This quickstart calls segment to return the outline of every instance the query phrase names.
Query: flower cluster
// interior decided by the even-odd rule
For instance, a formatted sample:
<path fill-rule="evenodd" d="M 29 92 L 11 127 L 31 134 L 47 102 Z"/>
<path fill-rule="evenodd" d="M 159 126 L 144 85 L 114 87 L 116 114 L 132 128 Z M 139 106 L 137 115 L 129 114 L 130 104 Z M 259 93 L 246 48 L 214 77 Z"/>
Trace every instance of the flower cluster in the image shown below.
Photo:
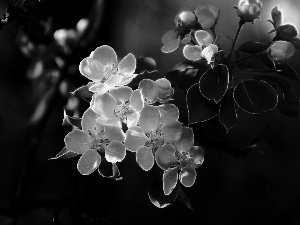
<path fill-rule="evenodd" d="M 75 129 L 66 135 L 65 142 L 67 150 L 77 154 L 82 154 L 77 165 L 78 171 L 84 175 L 88 175 L 98 169 L 101 176 L 100 164 L 103 159 L 110 163 L 115 164 L 122 161 L 126 155 L 126 150 L 136 153 L 136 162 L 143 170 L 148 171 L 152 168 L 155 162 L 164 170 L 165 156 L 169 154 L 171 147 L 176 155 L 176 161 L 169 163 L 174 172 L 176 163 L 180 163 L 176 168 L 181 169 L 180 179 L 182 184 L 187 187 L 191 186 L 195 179 L 195 168 L 203 163 L 203 149 L 199 147 L 193 147 L 193 133 L 191 129 L 182 126 L 179 120 L 179 109 L 173 104 L 169 103 L 174 93 L 171 83 L 163 77 L 157 80 L 144 79 L 139 82 L 138 88 L 134 90 L 127 85 L 138 74 L 134 74 L 136 67 L 136 58 L 130 53 L 118 62 L 116 52 L 110 47 L 105 45 L 99 47 L 88 57 L 82 60 L 79 67 L 81 74 L 92 81 L 87 86 L 92 94 L 90 105 L 81 118 L 81 129 Z M 170 176 L 163 175 L 163 188 L 166 195 L 170 194 L 172 188 L 176 185 Z M 172 182 L 172 186 L 167 185 Z"/>

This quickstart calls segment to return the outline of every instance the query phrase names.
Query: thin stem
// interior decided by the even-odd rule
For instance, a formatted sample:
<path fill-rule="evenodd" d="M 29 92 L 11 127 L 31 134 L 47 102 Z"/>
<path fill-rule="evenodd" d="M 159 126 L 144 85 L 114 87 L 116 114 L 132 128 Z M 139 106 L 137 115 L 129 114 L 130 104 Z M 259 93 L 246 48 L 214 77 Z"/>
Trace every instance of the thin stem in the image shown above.
<path fill-rule="evenodd" d="M 227 60 L 229 60 L 232 54 L 238 38 L 242 27 L 242 26 L 246 23 L 242 20 L 239 21 L 239 26 L 236 32 L 235 37 L 233 41 L 231 49 L 229 54 L 228 55 Z"/>

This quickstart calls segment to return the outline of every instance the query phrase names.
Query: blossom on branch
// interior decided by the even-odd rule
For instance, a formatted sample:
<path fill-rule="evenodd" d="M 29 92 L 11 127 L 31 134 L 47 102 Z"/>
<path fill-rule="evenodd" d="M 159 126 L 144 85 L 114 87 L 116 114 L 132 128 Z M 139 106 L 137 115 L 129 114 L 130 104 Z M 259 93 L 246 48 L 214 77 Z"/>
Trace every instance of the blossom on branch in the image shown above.
<path fill-rule="evenodd" d="M 132 79 L 138 75 L 134 73 L 136 66 L 136 59 L 134 55 L 130 53 L 123 58 L 119 63 L 117 57 L 117 56 L 113 48 L 106 45 L 102 45 L 92 52 L 89 57 L 83 59 L 79 66 L 79 70 L 82 75 L 95 82 L 89 89 L 91 92 L 98 93 L 104 93 L 113 88 L 119 86 L 123 86 L 131 82 Z"/>

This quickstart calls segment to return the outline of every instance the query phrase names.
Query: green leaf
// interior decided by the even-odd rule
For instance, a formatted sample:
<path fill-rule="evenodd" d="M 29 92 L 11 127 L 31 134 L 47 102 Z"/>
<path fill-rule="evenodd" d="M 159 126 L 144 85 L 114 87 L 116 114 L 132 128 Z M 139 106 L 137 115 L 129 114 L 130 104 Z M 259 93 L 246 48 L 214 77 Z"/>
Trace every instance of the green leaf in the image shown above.
<path fill-rule="evenodd" d="M 195 211 L 194 207 L 193 207 L 190 199 L 183 191 L 181 187 L 179 187 L 177 198 L 185 205 L 194 213 L 195 213 Z"/>
<path fill-rule="evenodd" d="M 249 41 L 244 43 L 238 48 L 238 52 L 239 51 L 252 54 L 256 54 L 264 51 L 268 49 L 268 46 L 267 45 L 263 43 L 257 42 L 256 42 Z"/>
<path fill-rule="evenodd" d="M 278 87 L 276 90 L 277 90 L 278 96 L 278 108 L 281 113 L 287 116 L 294 117 L 299 117 L 299 112 L 300 108 L 299 100 L 298 98 L 292 90 L 288 89 L 283 89 Z"/>
<path fill-rule="evenodd" d="M 296 71 L 289 65 L 286 63 L 282 64 L 277 64 L 276 68 L 279 70 L 281 70 L 280 74 L 281 74 L 285 77 L 295 80 L 300 80 L 300 78 Z"/>
<path fill-rule="evenodd" d="M 231 128 L 233 128 L 236 124 L 238 118 L 237 111 L 237 107 L 235 102 L 233 98 L 233 88 L 229 89 L 223 99 L 220 103 L 219 118 L 220 123 L 225 127 L 227 133 L 229 132 Z"/>
<path fill-rule="evenodd" d="M 202 76 L 199 81 L 199 88 L 202 95 L 208 99 L 211 100 L 215 101 L 217 103 L 222 99 L 226 92 L 228 87 L 229 81 L 229 74 L 227 66 L 223 65 L 224 64 L 220 64 L 211 69 L 207 70 Z"/>
<path fill-rule="evenodd" d="M 66 147 L 66 146 L 54 157 L 49 159 L 49 160 L 56 159 L 65 159 L 74 157 L 79 155 L 81 155 L 68 150 Z"/>
<path fill-rule="evenodd" d="M 212 118 L 218 115 L 219 107 L 220 106 L 214 103 L 214 102 L 207 99 L 200 93 L 198 84 L 194 84 L 194 85 L 190 87 L 187 93 L 186 98 L 187 105 L 188 109 L 188 116 L 189 124 L 197 123 L 199 122 L 203 122 Z"/>
<path fill-rule="evenodd" d="M 81 118 L 68 116 L 65 111 L 64 113 L 64 117 L 62 125 L 70 125 L 78 128 L 81 129 Z"/>
<path fill-rule="evenodd" d="M 272 110 L 276 107 L 277 103 L 277 94 L 273 87 L 265 81 L 255 80 L 249 80 L 239 83 L 234 90 L 234 99 L 238 106 L 244 110 L 249 113 L 255 114 L 259 114 L 267 111 Z"/>
<path fill-rule="evenodd" d="M 163 179 L 162 181 L 163 174 L 163 170 L 162 170 L 156 166 L 154 166 L 147 174 L 148 194 L 148 196 L 150 200 L 156 207 L 160 208 L 164 208 L 169 205 L 174 203 L 175 199 L 177 198 L 179 185 L 176 185 L 171 194 L 167 195 L 164 194 L 163 189 Z"/>
<path fill-rule="evenodd" d="M 94 93 L 89 91 L 89 89 L 88 85 L 84 85 L 80 87 L 73 92 L 71 92 L 72 95 L 76 97 L 80 98 L 88 102 L 90 102 Z"/>
<path fill-rule="evenodd" d="M 294 46 L 295 48 L 299 50 L 300 48 L 300 38 L 296 37 L 295 38 L 291 38 L 290 41 Z"/>

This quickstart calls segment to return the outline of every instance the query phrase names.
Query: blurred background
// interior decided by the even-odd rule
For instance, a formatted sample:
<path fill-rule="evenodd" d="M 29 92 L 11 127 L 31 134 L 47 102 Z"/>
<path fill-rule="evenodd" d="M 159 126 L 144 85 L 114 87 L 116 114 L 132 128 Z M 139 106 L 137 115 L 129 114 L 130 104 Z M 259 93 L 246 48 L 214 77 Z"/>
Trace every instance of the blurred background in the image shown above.
<path fill-rule="evenodd" d="M 194 187 L 183 189 L 194 207 L 195 214 L 177 199 L 174 204 L 163 209 L 156 208 L 148 199 L 145 173 L 136 165 L 134 154 L 128 153 L 125 160 L 119 166 L 123 180 L 116 181 L 103 178 L 97 173 L 87 176 L 81 176 L 76 168 L 78 157 L 62 160 L 48 160 L 56 155 L 64 146 L 64 136 L 70 131 L 70 127 L 62 127 L 64 108 L 78 116 L 88 107 L 88 103 L 68 98 L 68 93 L 88 82 L 78 71 L 79 62 L 97 47 L 104 44 L 113 46 L 120 59 L 130 52 L 137 56 L 148 56 L 156 59 L 158 74 L 162 76 L 184 59 L 180 50 L 170 54 L 161 53 L 161 36 L 173 26 L 174 15 L 183 7 L 194 9 L 200 2 L 196 0 L 100 0 L 83 2 L 67 0 L 63 2 L 58 0 L 30 1 L 26 0 L 25 16 L 8 22 L 1 27 L 0 34 L 0 186 L 0 224 L 53 224 L 53 215 L 60 220 L 55 224 L 191 224 L 213 225 L 218 224 L 277 224 L 300 225 L 300 137 L 300 120 L 283 116 L 275 110 L 262 117 L 251 116 L 241 111 L 238 124 L 226 137 L 230 143 L 247 143 L 253 135 L 258 134 L 266 125 L 272 125 L 265 136 L 269 146 L 264 152 L 251 152 L 241 158 L 217 149 L 207 149 L 204 164 L 197 170 L 198 174 Z M 300 30 L 300 0 L 261 0 L 264 8 L 260 20 L 245 25 L 237 45 L 249 40 L 267 42 L 273 37 L 267 34 L 273 27 L 267 20 L 271 18 L 270 10 L 278 4 L 284 14 L 283 23 L 291 23 Z M 206 0 L 221 9 L 219 21 L 216 27 L 216 35 L 221 35 L 220 44 L 225 51 L 230 49 L 230 41 L 226 36 L 234 37 L 239 21 L 233 6 L 239 3 L 235 0 Z M 90 33 L 85 33 L 85 42 L 77 49 L 60 49 L 58 44 L 53 44 L 53 32 L 60 29 L 75 29 L 77 22 L 83 18 L 89 18 L 96 27 L 89 27 Z M 2 0 L 0 6 L 3 14 L 8 5 L 14 13 L 18 0 Z M 298 50 L 290 63 L 300 73 L 300 54 Z M 300 83 L 294 82 L 296 93 L 300 97 Z M 59 82 L 60 86 L 55 89 L 51 88 Z M 74 110 L 78 104 L 80 110 Z"/>

